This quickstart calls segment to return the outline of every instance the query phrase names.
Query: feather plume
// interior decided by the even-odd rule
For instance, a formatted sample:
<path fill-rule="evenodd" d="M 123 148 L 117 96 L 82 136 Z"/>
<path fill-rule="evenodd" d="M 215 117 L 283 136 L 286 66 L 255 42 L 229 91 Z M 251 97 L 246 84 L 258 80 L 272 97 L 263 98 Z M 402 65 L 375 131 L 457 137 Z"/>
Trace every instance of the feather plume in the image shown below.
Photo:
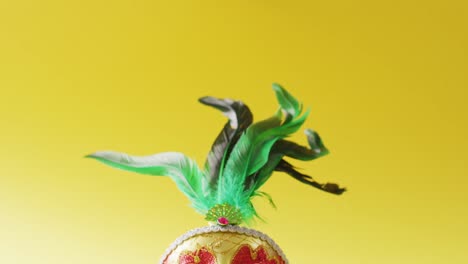
<path fill-rule="evenodd" d="M 271 196 L 258 189 L 270 178 L 274 171 L 284 172 L 299 181 L 324 191 L 335 194 L 341 194 L 346 190 L 333 183 L 320 184 L 311 177 L 296 170 L 293 165 L 282 158 L 287 157 L 307 161 L 315 159 L 328 154 L 328 150 L 317 133 L 309 128 L 305 131 L 309 147 L 305 147 L 285 139 L 300 128 L 310 113 L 309 109 L 302 114 L 302 104 L 282 87 L 275 83 L 273 87 L 279 106 L 278 111 L 271 117 L 252 124 L 253 116 L 249 108 L 240 101 L 210 97 L 199 98 L 200 103 L 219 109 L 229 119 L 214 142 L 207 158 L 204 171 L 200 170 L 196 163 L 183 154 L 175 152 L 169 152 L 143 157 L 137 157 L 122 153 L 107 151 L 97 152 L 87 156 L 115 168 L 149 175 L 168 176 L 175 182 L 177 186 L 189 199 L 196 210 L 203 214 L 208 214 L 210 220 L 228 211 L 237 225 L 240 220 L 248 224 L 252 218 L 259 217 L 252 203 L 251 199 L 256 196 L 266 197 L 274 206 Z"/>
<path fill-rule="evenodd" d="M 86 156 L 86 157 L 95 159 L 105 164 L 115 168 L 147 175 L 160 176 L 169 176 L 175 182 L 177 186 L 190 200 L 194 208 L 201 213 L 206 213 L 210 207 L 208 199 L 210 192 L 205 177 L 196 164 L 196 163 L 182 153 L 172 152 L 161 153 L 143 157 L 131 156 L 125 153 L 109 151 L 100 151 Z"/>
<path fill-rule="evenodd" d="M 329 153 L 328 149 L 325 147 L 321 139 L 318 134 L 314 131 L 310 129 L 306 129 L 305 132 L 310 148 L 305 147 L 298 144 L 294 142 L 283 140 L 278 141 L 275 145 L 275 150 L 281 150 L 285 156 L 300 160 L 307 161 L 315 159 L 323 156 Z"/>
<path fill-rule="evenodd" d="M 310 149 L 287 140 L 280 140 L 276 142 L 271 151 L 267 164 L 257 173 L 251 176 L 246 182 L 246 189 L 252 192 L 256 191 L 267 181 L 274 171 L 286 172 L 286 173 L 302 182 L 328 192 L 336 194 L 341 194 L 345 189 L 338 188 L 338 185 L 329 183 L 328 185 L 320 184 L 314 181 L 311 177 L 296 171 L 292 165 L 283 159 L 284 156 L 306 161 L 315 159 L 327 154 L 328 154 L 328 151 L 317 133 L 311 129 L 307 129 L 305 132 L 309 143 Z M 332 188 L 333 186 L 337 188 Z"/>
<path fill-rule="evenodd" d="M 219 177 L 222 172 L 224 163 L 229 157 L 231 151 L 243 132 L 250 126 L 253 120 L 253 116 L 249 108 L 242 102 L 229 99 L 220 99 L 212 97 L 204 97 L 199 99 L 200 102 L 204 104 L 215 108 L 223 112 L 224 115 L 229 119 L 212 145 L 212 147 L 208 155 L 205 165 L 205 171 L 207 172 L 210 186 L 215 187 Z"/>
<path fill-rule="evenodd" d="M 254 124 L 247 129 L 245 134 L 243 134 L 233 149 L 230 157 L 226 164 L 225 170 L 220 180 L 218 187 L 218 202 L 223 203 L 229 203 L 238 206 L 246 203 L 255 192 L 249 190 L 245 191 L 245 182 L 249 175 L 255 174 L 259 170 L 268 163 L 270 150 L 277 141 L 297 131 L 304 122 L 308 115 L 309 111 L 298 117 L 300 113 L 300 108 L 299 103 L 280 86 L 275 86 L 275 90 L 280 106 L 280 110 L 272 117 L 263 121 Z M 255 212 L 249 209 L 245 210 L 240 210 L 248 217 L 252 216 Z M 282 112 L 286 113 L 286 120 L 282 122 Z"/>
<path fill-rule="evenodd" d="M 259 145 L 256 140 L 260 139 L 262 134 L 279 125 L 280 125 L 281 120 L 278 115 L 256 123 L 249 127 L 239 140 L 232 151 L 223 173 L 218 182 L 216 199 L 219 204 L 228 203 L 240 208 L 245 218 L 250 218 L 254 213 L 253 208 L 249 202 L 251 197 L 243 195 L 243 186 L 244 178 L 250 166 L 249 161 L 254 160 L 251 156 L 253 151 L 254 146 Z"/>
<path fill-rule="evenodd" d="M 323 156 L 329 153 L 328 149 L 324 145 L 318 133 L 310 129 L 306 129 L 305 132 L 310 148 L 308 148 L 286 140 L 279 141 L 275 149 L 272 153 L 277 152 L 280 148 L 284 155 L 296 159 L 306 161 L 312 160 Z M 289 163 L 283 159 L 282 159 L 275 168 L 276 171 L 284 172 L 298 180 L 304 183 L 312 186 L 329 193 L 337 194 L 341 194 L 347 189 L 339 187 L 339 185 L 332 183 L 321 184 L 312 179 L 312 177 L 299 172 Z"/>

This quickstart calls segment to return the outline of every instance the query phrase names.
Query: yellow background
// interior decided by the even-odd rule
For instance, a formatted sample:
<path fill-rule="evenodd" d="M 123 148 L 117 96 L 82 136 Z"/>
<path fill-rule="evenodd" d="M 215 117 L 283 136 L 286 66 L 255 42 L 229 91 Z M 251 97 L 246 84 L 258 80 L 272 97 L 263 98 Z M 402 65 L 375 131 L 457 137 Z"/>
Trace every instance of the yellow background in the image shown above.
<path fill-rule="evenodd" d="M 276 201 L 279 210 L 271 209 L 265 200 L 256 200 L 260 213 L 269 221 L 255 226 L 274 238 L 294 264 L 468 263 L 468 219 L 467 60 L 467 5 L 460 1 L 283 1 L 270 0 L 202 1 L 113 0 L 51 1 L 2 0 L 0 8 L 0 264 L 44 263 L 91 264 L 156 263 L 168 244 L 188 229 L 205 225 L 204 219 L 187 206 L 188 202 L 169 179 L 138 175 L 112 169 L 82 157 L 90 152 L 109 149 L 143 155 L 166 151 L 181 151 L 202 163 L 225 119 L 220 113 L 196 102 L 203 95 L 241 99 L 251 106 L 257 120 L 270 116 L 278 107 L 270 83 L 279 82 L 314 111 L 305 125 L 319 131 L 332 154 L 322 159 L 308 163 L 294 163 L 320 181 L 338 182 L 350 190 L 338 198 L 303 185 L 283 174 L 275 174 L 264 188 Z M 304 134 L 299 133 L 293 139 L 305 145 Z"/>

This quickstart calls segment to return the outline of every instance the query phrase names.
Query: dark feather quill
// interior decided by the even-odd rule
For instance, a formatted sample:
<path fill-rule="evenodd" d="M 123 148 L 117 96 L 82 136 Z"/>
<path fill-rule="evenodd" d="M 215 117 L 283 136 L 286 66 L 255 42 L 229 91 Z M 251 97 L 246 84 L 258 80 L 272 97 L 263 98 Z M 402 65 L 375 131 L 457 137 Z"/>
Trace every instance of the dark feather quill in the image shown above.
<path fill-rule="evenodd" d="M 209 182 L 211 186 L 216 186 L 218 178 L 223 169 L 224 163 L 229 157 L 233 147 L 239 139 L 242 134 L 253 122 L 253 116 L 249 108 L 242 102 L 229 99 L 220 99 L 213 97 L 204 97 L 199 99 L 200 102 L 204 104 L 215 108 L 223 112 L 223 114 L 229 118 L 229 120 L 225 125 L 220 133 L 215 140 L 209 153 L 205 164 L 205 168 L 208 173 Z"/>
<path fill-rule="evenodd" d="M 281 160 L 275 169 L 275 170 L 287 173 L 288 174 L 297 180 L 301 182 L 312 186 L 326 192 L 339 195 L 343 193 L 347 189 L 343 188 L 342 188 L 338 185 L 334 183 L 328 183 L 322 184 L 317 182 L 311 177 L 307 175 L 301 173 L 296 170 L 295 169 L 291 164 L 284 160 Z"/>

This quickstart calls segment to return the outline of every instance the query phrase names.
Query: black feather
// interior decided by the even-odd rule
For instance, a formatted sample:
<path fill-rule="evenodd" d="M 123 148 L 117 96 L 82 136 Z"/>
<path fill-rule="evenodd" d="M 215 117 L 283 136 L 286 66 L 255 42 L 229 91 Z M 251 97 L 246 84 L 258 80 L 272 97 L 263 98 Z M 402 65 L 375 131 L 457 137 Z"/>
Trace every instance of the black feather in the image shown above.
<path fill-rule="evenodd" d="M 281 160 L 275 169 L 277 171 L 284 172 L 288 174 L 297 180 L 301 182 L 312 186 L 326 192 L 339 195 L 346 191 L 346 189 L 344 188 L 340 188 L 338 184 L 332 183 L 328 183 L 322 184 L 317 182 L 311 177 L 307 175 L 301 173 L 296 170 L 295 169 L 291 164 L 284 160 Z"/>
<path fill-rule="evenodd" d="M 249 108 L 242 102 L 229 99 L 221 99 L 213 97 L 204 97 L 199 99 L 200 102 L 204 104 L 215 108 L 223 112 L 229 119 L 213 143 L 206 162 L 205 167 L 209 173 L 209 182 L 211 186 L 216 186 L 224 161 L 228 159 L 233 147 L 239 139 L 242 134 L 253 122 L 253 116 Z"/>
<path fill-rule="evenodd" d="M 341 194 L 346 190 L 333 183 L 319 184 L 311 177 L 301 173 L 294 169 L 293 165 L 282 158 L 285 156 L 296 159 L 306 161 L 312 160 L 323 156 L 329 153 L 328 149 L 324 145 L 318 134 L 314 130 L 307 129 L 305 132 L 310 148 L 305 147 L 293 142 L 284 139 L 276 142 L 271 149 L 268 162 L 257 172 L 251 175 L 246 179 L 244 187 L 246 190 L 257 189 L 272 175 L 273 171 L 285 172 L 294 178 L 304 183 L 315 187 L 324 191 L 336 194 Z"/>

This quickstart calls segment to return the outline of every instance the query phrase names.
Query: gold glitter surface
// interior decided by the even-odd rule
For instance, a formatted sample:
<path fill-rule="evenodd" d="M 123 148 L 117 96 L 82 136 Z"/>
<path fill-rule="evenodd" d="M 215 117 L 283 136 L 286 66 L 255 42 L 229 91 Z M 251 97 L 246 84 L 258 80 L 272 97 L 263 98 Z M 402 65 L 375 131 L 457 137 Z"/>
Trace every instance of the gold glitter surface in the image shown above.
<path fill-rule="evenodd" d="M 173 250 L 166 259 L 166 264 L 178 264 L 179 256 L 182 254 L 189 252 L 193 252 L 203 247 L 215 255 L 218 264 L 229 264 L 241 246 L 249 246 L 252 250 L 253 254 L 257 254 L 255 250 L 261 246 L 266 252 L 271 259 L 279 256 L 278 254 L 270 244 L 262 239 L 243 234 L 231 232 L 223 232 L 213 232 L 196 235 L 184 241 Z"/>

